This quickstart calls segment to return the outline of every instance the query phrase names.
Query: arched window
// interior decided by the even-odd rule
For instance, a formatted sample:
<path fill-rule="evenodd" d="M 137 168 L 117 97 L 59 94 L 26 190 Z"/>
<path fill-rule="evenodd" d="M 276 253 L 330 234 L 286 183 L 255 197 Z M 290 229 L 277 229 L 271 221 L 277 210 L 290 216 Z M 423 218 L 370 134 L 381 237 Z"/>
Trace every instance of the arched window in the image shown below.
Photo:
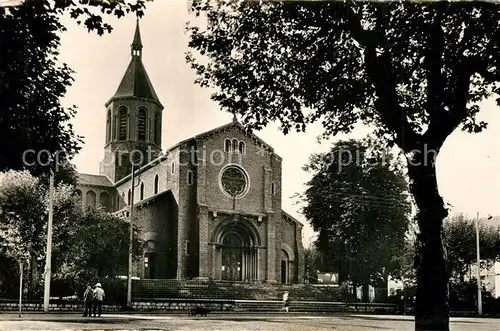
<path fill-rule="evenodd" d="M 121 107 L 119 111 L 119 140 L 126 140 L 127 138 L 127 133 L 128 119 L 127 108 L 125 107 Z"/>
<path fill-rule="evenodd" d="M 242 154 L 246 153 L 245 152 L 245 143 L 241 141 L 239 143 L 239 152 Z"/>
<path fill-rule="evenodd" d="M 188 185 L 192 185 L 194 181 L 194 175 L 192 170 L 188 170 L 187 173 L 187 179 Z"/>
<path fill-rule="evenodd" d="M 110 197 L 108 193 L 106 192 L 102 192 L 99 197 L 99 204 L 105 211 L 109 212 L 111 208 L 110 207 Z"/>
<path fill-rule="evenodd" d="M 157 194 L 159 190 L 159 177 L 160 176 L 156 175 L 154 181 L 154 194 Z"/>
<path fill-rule="evenodd" d="M 146 140 L 147 124 L 147 110 L 144 108 L 140 108 L 138 114 L 137 131 L 138 129 L 138 140 L 140 141 L 144 141 Z"/>
<path fill-rule="evenodd" d="M 115 211 L 119 210 L 120 208 L 120 195 L 118 195 L 116 196 L 115 207 Z"/>
<path fill-rule="evenodd" d="M 224 151 L 227 152 L 231 152 L 231 140 L 229 139 L 225 139 L 224 146 Z"/>
<path fill-rule="evenodd" d="M 127 204 L 130 205 L 131 203 L 131 191 L 129 188 L 128 193 L 128 199 L 127 202 L 128 200 Z"/>
<path fill-rule="evenodd" d="M 82 191 L 78 189 L 76 189 L 75 192 L 75 194 L 77 198 L 79 204 L 82 204 L 83 200 L 82 202 Z"/>
<path fill-rule="evenodd" d="M 158 146 L 160 143 L 160 139 L 161 131 L 160 129 L 161 125 L 160 121 L 160 117 L 159 113 L 156 113 L 155 116 L 155 128 L 154 141 Z"/>
<path fill-rule="evenodd" d="M 96 194 L 94 191 L 90 190 L 86 193 L 86 202 L 87 207 L 94 209 L 96 208 Z"/>
<path fill-rule="evenodd" d="M 111 110 L 108 110 L 107 114 L 106 129 L 106 143 L 109 143 L 111 139 Z"/>
<path fill-rule="evenodd" d="M 144 184 L 145 183 L 141 182 L 140 189 L 140 200 L 143 200 L 144 198 Z"/>
<path fill-rule="evenodd" d="M 232 150 L 233 152 L 237 152 L 238 150 L 238 141 L 237 139 L 233 139 L 232 142 Z"/>
<path fill-rule="evenodd" d="M 154 142 L 154 122 L 153 118 L 150 117 L 149 120 L 148 131 L 148 141 Z"/>
<path fill-rule="evenodd" d="M 112 140 L 117 140 L 118 135 L 119 121 L 119 117 L 118 117 L 115 112 L 114 118 L 114 122 L 112 134 L 113 136 Z"/>

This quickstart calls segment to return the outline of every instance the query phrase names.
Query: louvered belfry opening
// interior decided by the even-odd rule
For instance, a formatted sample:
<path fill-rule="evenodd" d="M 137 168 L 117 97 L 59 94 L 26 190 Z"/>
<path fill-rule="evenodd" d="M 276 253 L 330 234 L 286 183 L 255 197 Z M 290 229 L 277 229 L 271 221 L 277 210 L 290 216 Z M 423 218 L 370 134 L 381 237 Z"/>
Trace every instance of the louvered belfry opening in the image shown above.
<path fill-rule="evenodd" d="M 119 111 L 119 140 L 126 140 L 127 138 L 127 127 L 128 121 L 127 110 L 125 107 L 121 107 Z"/>
<path fill-rule="evenodd" d="M 147 113 L 146 109 L 142 108 L 140 108 L 138 114 L 138 140 L 141 141 L 145 141 L 146 139 L 146 135 L 147 129 L 146 131 L 147 117 Z"/>

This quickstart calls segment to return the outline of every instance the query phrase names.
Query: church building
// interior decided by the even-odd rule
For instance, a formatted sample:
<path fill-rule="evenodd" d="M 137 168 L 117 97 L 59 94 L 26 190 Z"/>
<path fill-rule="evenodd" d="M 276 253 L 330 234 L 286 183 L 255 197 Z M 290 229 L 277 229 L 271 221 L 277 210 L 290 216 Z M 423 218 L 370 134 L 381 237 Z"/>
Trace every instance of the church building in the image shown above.
<path fill-rule="evenodd" d="M 244 128 L 235 117 L 231 122 L 180 142 L 162 152 L 161 139 L 163 106 L 155 91 L 142 62 L 142 45 L 138 22 L 131 48 L 131 60 L 115 94 L 105 103 L 106 132 L 104 149 L 106 154 L 100 165 L 100 175 L 78 173 L 77 192 L 81 198 L 83 208 L 103 208 L 109 212 L 128 216 L 133 204 L 133 222 L 139 226 L 146 246 L 141 260 L 134 265 L 133 274 L 142 279 L 182 279 L 205 278 L 243 282 L 302 283 L 304 275 L 304 257 L 302 241 L 302 224 L 282 210 L 282 160 L 272 147 Z"/>

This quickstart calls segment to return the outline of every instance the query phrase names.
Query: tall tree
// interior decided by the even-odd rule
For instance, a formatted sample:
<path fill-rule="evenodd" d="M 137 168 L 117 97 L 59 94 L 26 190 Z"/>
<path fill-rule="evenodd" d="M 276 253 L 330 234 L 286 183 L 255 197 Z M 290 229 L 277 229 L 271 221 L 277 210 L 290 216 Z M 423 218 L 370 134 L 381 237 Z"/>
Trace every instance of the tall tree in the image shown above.
<path fill-rule="evenodd" d="M 26 171 L 10 171 L 0 174 L 0 226 L 7 231 L 0 236 L 0 242 L 7 248 L 4 254 L 16 260 L 28 260 L 30 272 L 29 274 L 30 294 L 36 290 L 38 277 L 41 273 L 38 263 L 39 259 L 44 257 L 46 253 L 46 244 L 48 209 L 48 188 L 41 182 L 40 178 L 35 177 Z M 80 208 L 73 194 L 73 187 L 65 184 L 59 184 L 55 189 L 53 224 L 54 262 L 71 246 L 73 239 L 71 232 L 72 226 L 78 222 Z"/>
<path fill-rule="evenodd" d="M 0 171 L 11 169 L 18 170 L 27 169 L 36 176 L 47 171 L 50 156 L 61 165 L 65 164 L 80 150 L 82 138 L 76 135 L 70 122 L 75 113 L 76 107 L 66 108 L 61 105 L 61 101 L 72 81 L 73 71 L 65 64 L 59 62 L 60 33 L 66 30 L 60 22 L 60 17 L 67 13 L 91 30 L 101 35 L 106 31 L 111 31 L 111 26 L 103 21 L 102 15 L 96 14 L 96 8 L 103 13 L 120 17 L 134 11 L 141 17 L 144 4 L 143 0 L 129 2 L 124 0 L 110 1 L 81 0 L 77 1 L 67 0 L 44 1 L 34 0 L 25 0 L 18 6 L 0 7 L 0 101 L 0 141 L 5 142 L 0 150 Z"/>
<path fill-rule="evenodd" d="M 119 275 L 126 275 L 128 266 L 129 238 L 129 224 L 127 220 L 102 210 L 90 210 L 84 212 L 76 224 L 71 225 L 72 231 L 72 244 L 66 248 L 59 261 L 60 267 L 55 275 L 55 279 L 71 279 L 85 282 L 90 281 L 98 277 L 113 277 Z M 142 256 L 143 243 L 140 237 L 140 232 L 138 227 L 134 227 L 134 252 L 133 256 L 134 260 Z"/>
<path fill-rule="evenodd" d="M 54 188 L 52 267 L 55 279 L 66 279 L 88 281 L 95 277 L 109 277 L 126 274 L 128 264 L 129 226 L 126 220 L 101 210 L 82 211 L 81 203 L 77 198 L 73 186 L 61 183 Z M 0 228 L 7 230 L 0 233 L 0 246 L 5 247 L 4 253 L 5 258 L 29 260 L 30 266 L 30 288 L 33 293 L 39 284 L 38 280 L 42 273 L 47 242 L 48 190 L 39 177 L 35 177 L 26 171 L 9 171 L 4 173 L 0 172 Z M 134 233 L 134 260 L 142 254 L 143 244 L 139 237 L 140 231 L 136 226 Z M 37 261 L 41 261 L 39 266 Z"/>
<path fill-rule="evenodd" d="M 317 280 L 317 271 L 321 270 L 320 252 L 315 248 L 317 247 L 312 246 L 304 249 L 304 262 L 305 278 L 307 283 L 314 282 Z"/>
<path fill-rule="evenodd" d="M 319 232 L 318 248 L 330 262 L 335 271 L 339 271 L 344 278 L 354 283 L 355 287 L 359 285 L 363 285 L 363 301 L 368 302 L 368 285 L 379 287 L 386 285 L 388 276 L 394 274 L 398 267 L 397 258 L 404 249 L 405 236 L 408 229 L 410 208 L 408 197 L 408 187 L 404 175 L 391 155 L 370 145 L 368 141 L 349 141 L 336 142 L 328 153 L 316 154 L 311 157 L 310 163 L 306 168 L 314 175 L 308 183 L 304 198 L 305 206 L 303 211 L 315 231 Z"/>
<path fill-rule="evenodd" d="M 500 12 L 497 4 L 482 2 L 466 3 L 434 2 L 430 3 L 333 1 L 329 2 L 262 1 L 242 2 L 210 0 L 192 0 L 191 11 L 202 20 L 189 26 L 190 48 L 205 57 L 197 61 L 198 54 L 188 54 L 187 58 L 198 75 L 197 84 L 217 88 L 212 97 L 222 108 L 242 115 L 243 121 L 250 128 L 259 129 L 271 121 L 279 121 L 285 134 L 291 129 L 304 130 L 308 124 L 320 120 L 326 137 L 342 132 L 349 133 L 357 122 L 373 125 L 380 136 L 386 136 L 406 154 L 410 188 L 418 208 L 419 242 L 417 276 L 416 330 L 449 330 L 449 316 L 447 285 L 448 281 L 442 241 L 442 223 L 448 213 L 437 187 L 435 162 L 441 148 L 449 135 L 458 127 L 477 133 L 486 127 L 486 123 L 476 121 L 480 101 L 499 92 L 496 84 L 500 78 L 499 52 Z"/>
<path fill-rule="evenodd" d="M 466 218 L 461 214 L 456 214 L 444 223 L 444 235 L 447 252 L 447 260 L 449 272 L 452 280 L 457 283 L 465 283 L 465 279 L 472 267 L 477 261 L 476 250 L 476 236 L 477 232 L 476 227 L 475 220 L 470 220 Z M 479 229 L 481 260 L 481 268 L 490 268 L 492 264 L 500 258 L 500 251 L 498 251 L 500 240 L 500 232 L 495 228 L 481 224 Z"/>

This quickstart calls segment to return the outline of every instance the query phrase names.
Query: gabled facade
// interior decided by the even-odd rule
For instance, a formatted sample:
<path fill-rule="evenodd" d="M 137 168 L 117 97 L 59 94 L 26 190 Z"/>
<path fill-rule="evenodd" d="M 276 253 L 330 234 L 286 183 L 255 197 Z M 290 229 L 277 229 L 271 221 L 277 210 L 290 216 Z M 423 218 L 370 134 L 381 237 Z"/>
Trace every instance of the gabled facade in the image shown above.
<path fill-rule="evenodd" d="M 84 207 L 100 205 L 99 198 L 104 191 L 110 196 L 101 203 L 110 211 L 128 215 L 130 204 L 134 205 L 134 222 L 139 225 L 146 244 L 143 260 L 135 265 L 134 274 L 141 278 L 175 278 L 182 279 L 199 277 L 234 281 L 292 283 L 303 282 L 304 267 L 302 239 L 302 224 L 281 209 L 282 160 L 267 143 L 248 131 L 234 118 L 232 122 L 178 143 L 161 155 L 161 113 L 163 108 L 142 65 L 139 26 L 137 26 L 132 49 L 132 60 L 116 94 L 107 102 L 107 120 L 118 116 L 119 120 L 109 120 L 107 138 L 105 146 L 106 155 L 101 165 L 100 176 L 80 174 L 79 188 Z M 135 170 L 134 192 L 132 197 L 131 168 L 135 159 Z M 127 119 L 125 127 L 119 113 L 124 106 L 127 110 Z M 138 112 L 145 108 L 147 121 Z M 145 121 L 147 134 L 143 135 Z M 90 191 L 94 190 L 95 199 Z"/>

